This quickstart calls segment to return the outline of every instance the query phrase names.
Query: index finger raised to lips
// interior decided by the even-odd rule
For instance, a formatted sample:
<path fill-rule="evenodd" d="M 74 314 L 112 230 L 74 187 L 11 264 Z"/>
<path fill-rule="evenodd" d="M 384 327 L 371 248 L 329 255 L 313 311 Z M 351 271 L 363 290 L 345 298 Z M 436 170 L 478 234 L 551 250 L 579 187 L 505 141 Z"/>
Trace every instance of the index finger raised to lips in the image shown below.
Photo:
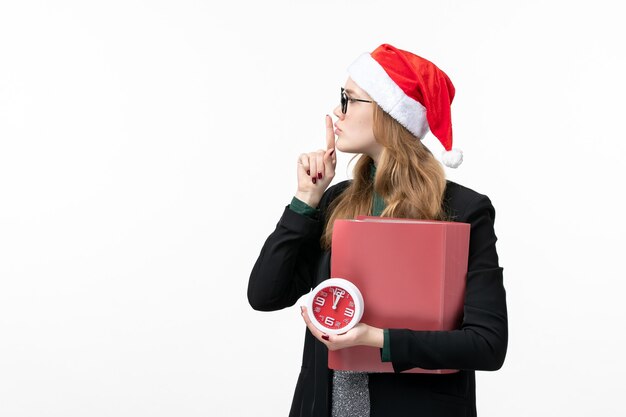
<path fill-rule="evenodd" d="M 333 149 L 335 146 L 335 138 L 332 119 L 329 115 L 326 115 L 326 141 L 327 149 Z"/>

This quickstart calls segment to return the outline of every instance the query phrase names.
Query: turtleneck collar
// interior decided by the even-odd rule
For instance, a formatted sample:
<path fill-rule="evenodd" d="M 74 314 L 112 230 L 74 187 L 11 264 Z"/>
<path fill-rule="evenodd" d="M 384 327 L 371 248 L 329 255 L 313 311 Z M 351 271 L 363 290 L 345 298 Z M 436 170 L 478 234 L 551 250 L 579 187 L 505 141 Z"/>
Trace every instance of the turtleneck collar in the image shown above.
<path fill-rule="evenodd" d="M 386 205 L 384 200 L 375 190 L 373 194 L 372 209 L 372 215 L 376 216 L 380 216 Z M 376 167 L 374 163 L 370 163 L 370 178 L 374 181 L 376 174 Z"/>

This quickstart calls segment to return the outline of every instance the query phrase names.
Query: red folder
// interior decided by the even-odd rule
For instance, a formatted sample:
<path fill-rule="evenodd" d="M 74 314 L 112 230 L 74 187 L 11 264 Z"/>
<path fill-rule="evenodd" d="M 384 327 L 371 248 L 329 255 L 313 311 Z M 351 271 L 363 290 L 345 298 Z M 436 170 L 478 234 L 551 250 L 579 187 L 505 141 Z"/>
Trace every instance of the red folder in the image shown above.
<path fill-rule="evenodd" d="M 332 240 L 331 277 L 345 278 L 355 284 L 360 290 L 364 299 L 364 314 L 361 321 L 372 326 L 382 328 L 405 328 L 415 330 L 451 330 L 459 328 L 462 320 L 468 257 L 470 225 L 466 223 L 360 216 L 355 220 L 335 220 Z M 359 346 L 329 352 L 328 363 L 330 369 L 372 372 L 394 372 L 390 362 L 382 363 L 379 348 Z M 429 370 L 414 368 L 407 373 L 452 373 L 458 370 Z"/>

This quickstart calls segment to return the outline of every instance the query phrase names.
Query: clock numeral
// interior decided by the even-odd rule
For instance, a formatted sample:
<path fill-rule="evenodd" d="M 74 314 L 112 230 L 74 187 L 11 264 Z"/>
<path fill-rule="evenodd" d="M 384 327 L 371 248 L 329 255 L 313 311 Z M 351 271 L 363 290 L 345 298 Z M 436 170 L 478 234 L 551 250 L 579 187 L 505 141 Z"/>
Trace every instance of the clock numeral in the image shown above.
<path fill-rule="evenodd" d="M 334 318 L 327 316 L 325 317 L 324 323 L 329 326 L 332 326 L 334 323 Z"/>
<path fill-rule="evenodd" d="M 325 302 L 325 299 L 319 296 L 315 298 L 315 304 L 319 306 L 324 306 Z"/>
<path fill-rule="evenodd" d="M 344 312 L 344 315 L 348 317 L 353 317 L 354 315 L 354 310 L 350 308 L 346 308 Z"/>
<path fill-rule="evenodd" d="M 335 288 L 333 291 L 336 297 L 344 298 L 342 297 L 345 295 L 346 291 L 340 288 Z"/>

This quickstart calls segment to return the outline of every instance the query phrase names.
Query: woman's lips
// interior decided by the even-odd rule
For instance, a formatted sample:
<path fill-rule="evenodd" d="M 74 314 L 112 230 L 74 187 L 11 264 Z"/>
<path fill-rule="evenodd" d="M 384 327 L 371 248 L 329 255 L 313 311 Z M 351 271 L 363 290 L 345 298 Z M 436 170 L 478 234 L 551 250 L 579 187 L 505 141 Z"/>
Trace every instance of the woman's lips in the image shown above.
<path fill-rule="evenodd" d="M 334 131 L 335 135 L 340 135 L 338 134 L 342 132 L 341 129 L 338 128 L 336 124 L 335 126 L 335 130 Z"/>

